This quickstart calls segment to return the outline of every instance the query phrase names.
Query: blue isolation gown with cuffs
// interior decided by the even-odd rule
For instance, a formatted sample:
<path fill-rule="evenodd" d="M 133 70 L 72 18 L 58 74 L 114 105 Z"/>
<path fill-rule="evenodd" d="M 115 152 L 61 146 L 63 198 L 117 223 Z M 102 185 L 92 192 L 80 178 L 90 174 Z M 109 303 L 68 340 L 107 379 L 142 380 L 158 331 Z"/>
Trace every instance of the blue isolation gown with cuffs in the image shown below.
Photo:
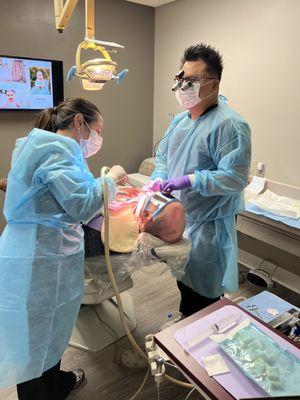
<path fill-rule="evenodd" d="M 81 149 L 77 142 L 73 139 L 39 129 L 33 129 L 27 137 L 18 140 L 13 154 L 11 170 L 8 176 L 7 189 L 4 210 L 7 225 L 0 239 L 0 387 L 14 385 L 38 377 L 45 371 L 57 364 L 68 344 L 81 302 L 83 293 L 84 255 L 83 231 L 80 222 L 88 220 L 100 212 L 102 205 L 102 182 L 100 178 L 95 179 L 89 171 Z M 110 178 L 106 178 L 110 201 L 115 197 L 115 185 Z"/>
<path fill-rule="evenodd" d="M 223 294 L 225 290 L 235 292 L 238 288 L 236 216 L 244 207 L 243 190 L 247 184 L 251 160 L 251 132 L 249 126 L 242 117 L 229 108 L 225 100 L 221 96 L 218 105 L 195 120 L 191 119 L 188 112 L 181 113 L 173 118 L 158 149 L 155 161 L 155 167 L 151 179 L 160 178 L 164 180 L 188 174 L 195 174 L 195 180 L 192 188 L 172 193 L 182 201 L 186 211 L 186 233 L 191 240 L 192 248 L 189 259 L 183 271 L 175 277 L 204 297 L 215 298 Z"/>

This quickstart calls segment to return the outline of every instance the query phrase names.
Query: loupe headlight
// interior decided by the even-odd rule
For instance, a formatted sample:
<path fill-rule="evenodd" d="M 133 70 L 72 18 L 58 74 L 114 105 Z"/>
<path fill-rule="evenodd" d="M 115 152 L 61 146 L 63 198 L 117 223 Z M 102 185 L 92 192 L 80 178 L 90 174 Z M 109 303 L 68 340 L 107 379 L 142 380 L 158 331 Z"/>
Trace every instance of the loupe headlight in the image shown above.
<path fill-rule="evenodd" d="M 176 74 L 174 79 L 175 83 L 174 84 L 172 87 L 172 91 L 176 91 L 180 88 L 181 88 L 183 82 L 182 79 L 183 75 L 184 77 L 184 72 L 182 69 L 180 72 Z"/>
<path fill-rule="evenodd" d="M 176 81 L 172 87 L 172 91 L 174 92 L 178 90 L 180 87 L 181 89 L 182 83 L 183 82 L 179 80 L 177 81 Z"/>

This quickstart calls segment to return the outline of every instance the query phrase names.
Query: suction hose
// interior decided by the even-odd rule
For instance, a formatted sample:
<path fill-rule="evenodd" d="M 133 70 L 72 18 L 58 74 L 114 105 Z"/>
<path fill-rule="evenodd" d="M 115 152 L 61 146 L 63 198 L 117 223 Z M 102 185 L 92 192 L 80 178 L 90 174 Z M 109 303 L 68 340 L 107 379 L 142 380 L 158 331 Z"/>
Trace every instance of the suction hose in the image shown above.
<path fill-rule="evenodd" d="M 137 352 L 146 362 L 150 367 L 150 363 L 147 355 L 143 351 L 137 343 L 131 333 L 126 320 L 123 306 L 118 287 L 113 271 L 110 257 L 109 242 L 109 215 L 107 185 L 106 186 L 105 175 L 109 169 L 108 167 L 103 167 L 101 170 L 102 185 L 103 189 L 104 209 L 105 238 L 105 244 L 104 242 L 105 252 L 105 259 L 109 277 L 113 288 L 118 306 L 118 308 L 120 319 L 127 336 L 133 347 Z M 185 388 L 191 388 L 195 387 L 192 384 L 178 380 L 166 374 L 165 378 L 171 382 Z"/>

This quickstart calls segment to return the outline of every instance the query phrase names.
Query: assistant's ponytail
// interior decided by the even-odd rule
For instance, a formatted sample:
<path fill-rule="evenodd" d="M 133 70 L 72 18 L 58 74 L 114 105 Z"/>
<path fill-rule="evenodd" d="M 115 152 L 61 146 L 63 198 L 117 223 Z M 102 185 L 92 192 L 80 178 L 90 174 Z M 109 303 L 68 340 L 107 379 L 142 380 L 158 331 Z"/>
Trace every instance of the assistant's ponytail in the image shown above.
<path fill-rule="evenodd" d="M 97 120 L 101 114 L 99 110 L 94 104 L 87 100 L 80 98 L 70 98 L 62 102 L 57 107 L 46 109 L 40 112 L 36 121 L 35 126 L 37 128 L 45 130 L 52 132 L 55 132 L 59 129 L 68 129 L 72 126 L 75 115 L 80 113 L 88 124 L 92 122 Z"/>
<path fill-rule="evenodd" d="M 41 129 L 52 132 L 57 132 L 56 119 L 57 114 L 56 116 L 55 108 L 50 108 L 42 110 L 39 114 L 38 117 L 35 123 L 35 127 Z"/>

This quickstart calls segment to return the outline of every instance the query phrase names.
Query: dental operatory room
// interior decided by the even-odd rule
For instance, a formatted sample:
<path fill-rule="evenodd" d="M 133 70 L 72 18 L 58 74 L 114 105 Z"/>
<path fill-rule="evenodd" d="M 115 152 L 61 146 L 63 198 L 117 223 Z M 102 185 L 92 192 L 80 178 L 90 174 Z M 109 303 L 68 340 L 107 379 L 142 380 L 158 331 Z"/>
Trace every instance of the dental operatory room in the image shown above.
<path fill-rule="evenodd" d="M 300 399 L 300 28 L 300 0 L 0 0 L 0 270 L 0 400 L 219 400 Z"/>

